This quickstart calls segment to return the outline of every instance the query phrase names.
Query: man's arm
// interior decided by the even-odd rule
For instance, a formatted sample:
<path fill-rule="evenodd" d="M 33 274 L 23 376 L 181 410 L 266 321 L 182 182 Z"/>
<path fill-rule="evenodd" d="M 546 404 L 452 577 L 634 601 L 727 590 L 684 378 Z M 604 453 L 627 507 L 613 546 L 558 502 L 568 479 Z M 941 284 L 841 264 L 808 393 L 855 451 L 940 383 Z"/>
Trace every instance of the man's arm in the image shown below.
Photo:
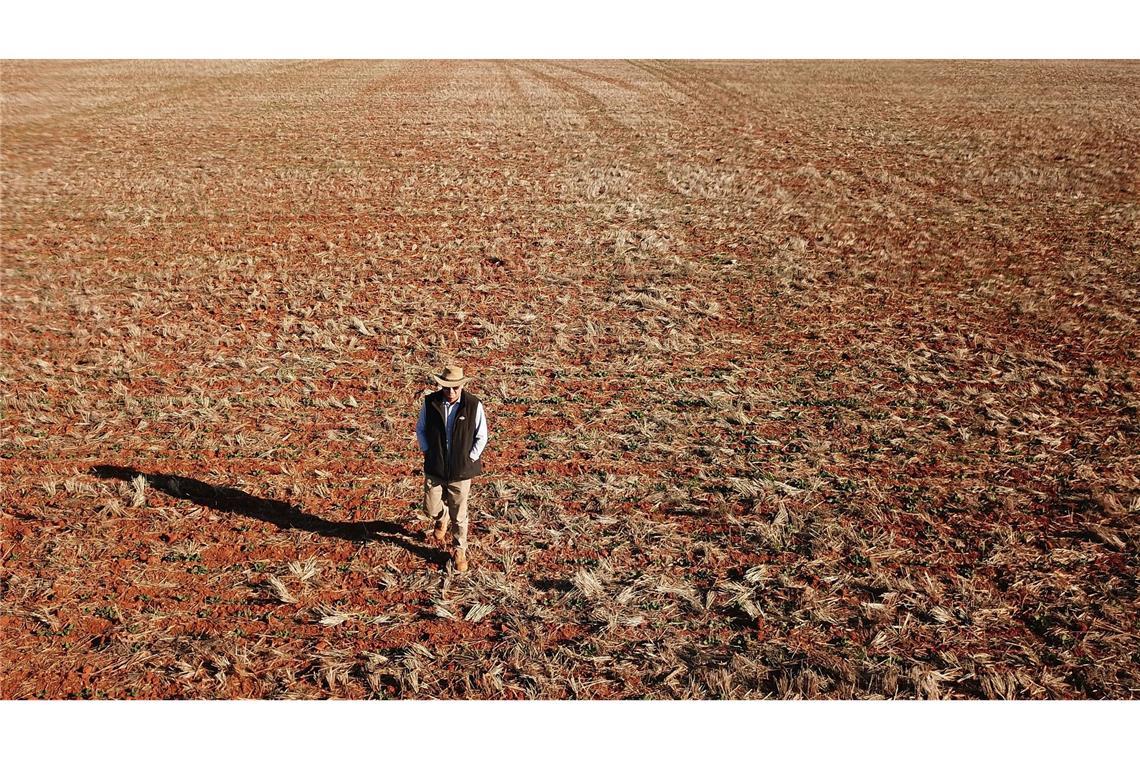
<path fill-rule="evenodd" d="M 470 458 L 474 461 L 479 459 L 488 441 L 488 427 L 482 403 L 479 402 L 476 413 L 476 430 L 474 440 L 474 444 L 470 453 Z"/>
<path fill-rule="evenodd" d="M 419 447 L 422 453 L 428 453 L 428 443 L 426 435 L 426 401 L 420 404 L 421 406 L 416 426 L 416 434 Z"/>

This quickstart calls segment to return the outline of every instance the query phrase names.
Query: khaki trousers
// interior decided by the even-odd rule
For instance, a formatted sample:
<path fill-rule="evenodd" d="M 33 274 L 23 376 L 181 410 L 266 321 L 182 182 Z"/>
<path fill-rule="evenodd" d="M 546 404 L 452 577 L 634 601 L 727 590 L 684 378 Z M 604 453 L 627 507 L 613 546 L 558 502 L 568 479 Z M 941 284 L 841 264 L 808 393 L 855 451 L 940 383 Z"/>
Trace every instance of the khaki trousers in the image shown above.
<path fill-rule="evenodd" d="M 429 475 L 425 475 L 424 496 L 424 508 L 428 517 L 436 521 L 442 521 L 445 526 L 450 525 L 453 547 L 467 551 L 468 518 L 467 503 L 472 479 L 450 482 L 439 480 Z"/>

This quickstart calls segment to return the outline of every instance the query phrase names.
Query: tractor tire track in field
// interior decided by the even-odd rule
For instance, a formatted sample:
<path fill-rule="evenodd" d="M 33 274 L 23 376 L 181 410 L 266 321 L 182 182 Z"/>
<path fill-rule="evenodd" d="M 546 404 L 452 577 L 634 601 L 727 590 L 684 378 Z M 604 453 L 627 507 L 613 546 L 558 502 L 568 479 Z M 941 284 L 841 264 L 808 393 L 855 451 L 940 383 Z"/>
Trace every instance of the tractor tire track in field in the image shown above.
<path fill-rule="evenodd" d="M 597 145 L 601 146 L 601 165 L 631 165 L 638 173 L 632 185 L 639 201 L 644 192 L 650 219 L 640 221 L 655 230 L 664 231 L 670 242 L 668 252 L 702 267 L 710 263 L 699 238 L 693 235 L 691 227 L 679 220 L 676 212 L 663 213 L 662 209 L 675 205 L 677 201 L 705 212 L 711 210 L 707 201 L 682 196 L 673 185 L 648 139 L 609 113 L 609 105 L 589 90 L 542 71 L 537 65 L 514 64 L 562 96 L 574 111 L 583 115 Z M 721 336 L 750 339 L 752 329 L 728 314 L 716 327 Z"/>
<path fill-rule="evenodd" d="M 591 78 L 638 96 L 644 96 L 648 93 L 644 87 L 630 82 L 618 77 L 591 71 L 587 68 L 573 65 L 558 61 L 548 61 L 549 64 L 583 77 Z M 593 65 L 607 62 L 601 61 Z"/>
<path fill-rule="evenodd" d="M 637 70 L 647 73 L 651 79 L 685 95 L 690 100 L 687 104 L 660 114 L 670 123 L 668 151 L 659 141 L 652 143 L 655 173 L 667 181 L 658 187 L 678 197 L 694 216 L 716 216 L 726 212 L 745 217 L 752 232 L 740 272 L 743 288 L 752 280 L 769 277 L 770 267 L 754 267 L 753 260 L 768 260 L 769 252 L 787 244 L 788 239 L 800 237 L 810 240 L 814 235 L 797 222 L 809 219 L 811 206 L 823 189 L 802 173 L 802 168 L 821 158 L 801 151 L 796 133 L 761 121 L 763 112 L 730 107 L 723 99 L 713 97 L 683 74 L 674 72 L 659 61 L 626 61 Z M 730 193 L 731 209 L 700 192 L 679 192 L 676 177 L 669 177 L 666 167 L 685 155 L 700 156 L 709 142 L 732 144 L 729 135 L 738 135 L 731 161 L 750 167 L 732 176 L 733 181 L 739 179 L 737 191 L 754 186 L 745 203 Z M 734 259 L 740 258 L 744 251 L 719 249 L 717 236 L 711 231 L 689 226 L 690 235 L 699 248 Z M 697 182 L 716 173 L 721 156 L 710 164 L 707 158 L 698 163 L 695 171 Z M 701 124 L 702 139 L 695 139 L 694 130 L 683 126 L 689 122 Z M 800 269 L 809 266 L 810 251 L 800 251 Z M 750 313 L 758 314 L 770 309 L 770 304 L 753 304 Z M 721 88 L 731 102 L 739 100 L 737 93 Z M 779 146 L 779 156 L 770 148 L 774 143 Z M 763 141 L 750 139 L 753 135 L 763 135 Z M 638 135 L 637 129 L 626 129 L 629 134 Z M 686 181 L 683 171 L 679 181 Z"/>
<path fill-rule="evenodd" d="M 667 172 L 659 162 L 660 158 L 658 149 L 647 137 L 615 117 L 608 115 L 610 106 L 597 95 L 586 88 L 572 84 L 564 79 L 544 72 L 534 67 L 516 64 L 541 81 L 554 91 L 562 94 L 573 106 L 576 111 L 585 117 L 591 131 L 600 142 L 609 146 L 609 156 L 615 160 L 625 159 L 627 154 L 647 182 L 641 185 L 652 193 L 665 198 L 681 199 L 684 203 L 702 205 L 701 200 L 683 197 L 669 181 Z"/>
<path fill-rule="evenodd" d="M 591 131 L 598 140 L 609 146 L 609 161 L 629 160 L 638 169 L 644 181 L 640 184 L 654 197 L 655 208 L 667 208 L 679 201 L 680 205 L 696 209 L 698 213 L 713 213 L 716 209 L 708 199 L 681 194 L 670 180 L 667 167 L 669 159 L 661 155 L 660 148 L 647 137 L 618 119 L 608 115 L 610 105 L 587 89 L 541 71 L 532 66 L 525 66 L 525 70 L 545 83 L 553 90 L 562 94 L 587 121 Z M 669 228 L 676 239 L 684 243 L 677 251 L 690 259 L 703 260 L 705 256 L 693 252 L 703 250 L 707 241 L 695 235 L 691 226 L 675 222 L 675 212 L 666 217 L 659 217 L 658 221 Z M 767 220 L 780 211 L 786 203 L 773 203 Z M 756 206 L 744 208 L 745 213 L 752 214 L 764 201 L 757 199 Z M 807 190 L 800 188 L 801 194 Z"/>
<path fill-rule="evenodd" d="M 753 122 L 757 115 L 756 104 L 749 102 L 749 107 L 741 108 L 737 104 L 746 98 L 740 93 L 728 89 L 707 79 L 697 79 L 692 74 L 696 65 L 690 65 L 686 72 L 681 72 L 663 61 L 629 61 L 630 64 L 646 72 L 654 79 L 686 97 L 703 114 L 718 115 L 723 123 L 737 125 Z M 717 91 L 726 97 L 717 97 Z"/>
<path fill-rule="evenodd" d="M 675 152 L 678 147 L 686 147 L 690 143 L 684 136 L 687 130 L 683 126 L 687 117 L 691 119 L 695 111 L 706 125 L 705 116 L 718 112 L 724 117 L 719 125 L 713 127 L 713 132 L 722 132 L 727 126 L 737 130 L 742 124 L 752 125 L 760 114 L 754 112 L 727 108 L 722 100 L 693 95 L 693 88 L 681 85 L 689 80 L 642 61 L 626 61 L 632 66 L 649 74 L 653 81 L 663 83 L 679 92 L 685 92 L 692 102 L 672 116 L 676 123 L 676 129 L 669 134 L 682 134 L 681 141 L 672 141 L 671 146 Z M 781 209 L 786 213 L 789 206 L 795 209 L 795 203 L 811 190 L 811 183 L 801 180 L 797 182 L 788 181 L 788 190 L 795 194 L 789 201 L 787 197 L 775 199 L 769 196 L 754 199 L 754 205 L 742 208 L 745 214 L 759 213 L 764 214 L 760 227 L 765 229 Z M 707 212 L 714 211 L 713 204 L 706 198 L 678 193 L 674 183 L 669 181 L 666 189 L 676 195 L 683 195 L 685 203 Z M 750 146 L 741 149 L 743 154 L 749 158 L 751 163 L 762 166 L 771 165 L 773 158 L 770 151 L 763 151 Z M 660 164 L 668 161 L 668 157 L 661 155 L 660 145 L 656 144 L 657 174 L 661 176 Z M 574 70 L 582 76 L 611 84 L 612 77 L 600 79 L 586 70 Z M 643 85 L 637 88 L 638 92 L 648 97 L 654 92 Z M 788 146 L 790 134 L 783 134 L 782 143 Z M 628 134 L 638 135 L 637 130 L 626 125 Z M 770 205 L 770 209 L 762 210 L 761 205 Z M 737 95 L 726 90 L 732 98 Z M 679 154 L 684 155 L 687 150 L 680 150 Z"/>

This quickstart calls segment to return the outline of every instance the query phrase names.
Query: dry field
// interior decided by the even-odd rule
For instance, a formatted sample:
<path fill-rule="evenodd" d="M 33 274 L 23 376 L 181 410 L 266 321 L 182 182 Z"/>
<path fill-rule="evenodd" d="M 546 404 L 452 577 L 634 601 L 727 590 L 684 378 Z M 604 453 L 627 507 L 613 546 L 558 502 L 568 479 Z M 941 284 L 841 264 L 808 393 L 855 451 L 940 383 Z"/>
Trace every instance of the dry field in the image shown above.
<path fill-rule="evenodd" d="M 1140 64 L 1129 62 L 849 62 L 6 61 L 2 63 L 3 254 L 0 323 L 0 698 L 1133 698 L 1140 692 L 1138 592 L 1140 525 L 1140 223 Z M 418 539 L 419 458 L 412 429 L 427 373 L 454 359 L 474 375 L 492 427 L 485 474 L 473 491 L 472 572 L 454 575 L 438 548 Z"/>

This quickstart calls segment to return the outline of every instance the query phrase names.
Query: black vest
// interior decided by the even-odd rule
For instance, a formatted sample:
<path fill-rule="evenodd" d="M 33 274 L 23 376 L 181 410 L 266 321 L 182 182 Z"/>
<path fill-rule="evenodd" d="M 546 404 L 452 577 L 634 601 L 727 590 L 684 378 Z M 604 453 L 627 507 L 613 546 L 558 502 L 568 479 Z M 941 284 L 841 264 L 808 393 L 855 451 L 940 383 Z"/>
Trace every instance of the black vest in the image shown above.
<path fill-rule="evenodd" d="M 452 433 L 452 444 L 449 452 L 447 447 L 442 392 L 436 391 L 425 397 L 425 431 L 429 450 L 424 455 L 424 473 L 433 477 L 450 482 L 468 479 L 482 472 L 481 459 L 473 462 L 469 456 L 474 443 L 476 428 L 476 413 L 480 402 L 478 398 L 464 390 L 461 395 Z"/>

